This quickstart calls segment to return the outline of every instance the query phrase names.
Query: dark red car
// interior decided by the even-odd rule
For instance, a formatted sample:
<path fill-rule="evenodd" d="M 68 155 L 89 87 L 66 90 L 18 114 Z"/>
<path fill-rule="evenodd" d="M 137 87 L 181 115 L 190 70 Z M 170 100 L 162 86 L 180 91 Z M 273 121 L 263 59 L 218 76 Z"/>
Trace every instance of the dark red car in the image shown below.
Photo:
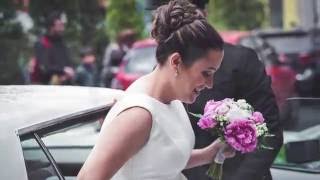
<path fill-rule="evenodd" d="M 132 48 L 128 52 L 125 56 L 122 63 L 121 62 L 120 68 L 114 79 L 112 81 L 111 88 L 120 89 L 121 89 L 125 90 L 130 84 L 143 75 L 148 73 L 152 71 L 156 64 L 156 59 L 155 55 L 156 49 L 157 44 L 155 40 L 151 39 L 146 39 L 135 42 Z"/>
<path fill-rule="evenodd" d="M 292 68 L 287 65 L 280 62 L 281 57 L 279 55 L 279 51 L 276 51 L 280 48 L 288 48 L 286 47 L 274 47 L 273 43 L 271 44 L 267 41 L 270 39 L 265 39 L 263 35 L 267 34 L 271 36 L 273 35 L 277 36 L 277 32 L 263 33 L 236 31 L 223 31 L 225 32 L 220 32 L 220 34 L 224 40 L 226 42 L 237 45 L 242 45 L 251 48 L 256 51 L 259 58 L 265 65 L 267 74 L 271 77 L 272 81 L 272 88 L 275 94 L 279 106 L 281 110 L 287 98 L 288 98 L 296 95 L 295 87 L 296 77 L 296 72 Z M 282 42 L 280 38 L 278 40 Z"/>

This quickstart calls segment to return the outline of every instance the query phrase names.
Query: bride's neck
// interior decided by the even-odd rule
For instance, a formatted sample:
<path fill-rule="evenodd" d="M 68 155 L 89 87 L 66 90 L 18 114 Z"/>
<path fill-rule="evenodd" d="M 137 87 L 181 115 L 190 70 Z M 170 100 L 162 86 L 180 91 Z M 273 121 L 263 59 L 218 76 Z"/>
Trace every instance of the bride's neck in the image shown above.
<path fill-rule="evenodd" d="M 167 75 L 170 73 L 164 72 L 166 71 L 160 68 L 161 67 L 156 67 L 154 71 L 153 72 L 149 74 L 148 81 L 147 93 L 154 98 L 166 104 L 168 104 L 173 100 L 175 99 L 173 93 L 173 89 L 171 84 L 169 80 L 171 78 Z"/>

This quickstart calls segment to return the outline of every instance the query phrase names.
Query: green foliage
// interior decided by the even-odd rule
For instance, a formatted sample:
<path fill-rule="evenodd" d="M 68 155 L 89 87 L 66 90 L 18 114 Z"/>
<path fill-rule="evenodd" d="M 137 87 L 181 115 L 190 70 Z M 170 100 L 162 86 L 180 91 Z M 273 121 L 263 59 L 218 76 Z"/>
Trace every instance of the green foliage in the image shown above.
<path fill-rule="evenodd" d="M 38 0 L 30 0 L 30 13 L 36 24 L 35 27 L 36 27 L 35 32 L 39 33 L 44 31 L 46 17 L 53 11 L 60 11 L 66 13 L 67 17 L 67 24 L 65 36 L 69 39 L 79 39 L 82 44 L 90 43 L 95 33 L 95 28 L 98 22 L 103 19 L 104 14 L 100 14 L 97 0 L 93 1 L 79 0 L 51 0 L 49 4 L 48 1 Z"/>
<path fill-rule="evenodd" d="M 105 12 L 98 4 L 98 0 L 93 0 L 89 1 L 85 0 L 30 0 L 29 9 L 29 13 L 34 22 L 34 27 L 31 34 L 24 34 L 20 24 L 14 20 L 16 16 L 16 10 L 21 8 L 21 3 L 16 4 L 13 2 L 19 2 L 21 1 L 5 0 L 0 0 L 0 80 L 0 84 L 23 84 L 23 72 L 29 59 L 32 55 L 32 48 L 35 40 L 35 36 L 41 36 L 45 31 L 45 18 L 50 12 L 58 10 L 67 14 L 67 22 L 65 36 L 67 44 L 70 48 L 71 57 L 75 63 L 79 63 L 79 48 L 85 45 L 93 46 L 97 51 L 97 62 L 99 67 L 104 49 L 109 41 L 105 29 Z"/>
<path fill-rule="evenodd" d="M 137 2 L 134 0 L 109 0 L 110 5 L 109 3 L 107 18 L 107 25 L 108 33 L 111 39 L 115 39 L 117 33 L 126 28 L 131 28 L 135 29 L 137 33 L 141 36 L 142 36 L 143 30 L 144 28 L 143 17 L 141 12 L 137 11 Z"/>
<path fill-rule="evenodd" d="M 24 38 L 20 39 L 15 39 L 3 37 L 0 37 L 0 42 L 1 40 L 0 47 L 0 85 L 15 84 L 24 84 L 23 71 L 25 67 L 25 61 L 21 58 L 23 58 L 22 51 L 25 47 L 26 41 Z"/>
<path fill-rule="evenodd" d="M 0 3 L 0 37 L 10 37 L 15 39 L 20 38 L 21 38 L 22 34 L 22 28 L 20 24 L 16 21 L 14 21 L 15 16 L 16 17 L 15 13 L 15 9 L 14 5 L 11 0 L 1 0 Z"/>
<path fill-rule="evenodd" d="M 20 57 L 22 49 L 26 46 L 26 40 L 23 33 L 22 28 L 19 22 L 15 21 L 16 15 L 15 8 L 16 8 L 12 1 L 13 0 L 1 0 L 0 3 L 0 62 L 0 85 L 7 84 L 22 84 L 23 82 L 21 67 L 18 61 Z"/>
<path fill-rule="evenodd" d="M 210 22 L 218 29 L 227 29 L 244 30 L 248 30 L 261 27 L 266 24 L 267 18 L 266 14 L 267 14 L 266 10 L 267 0 L 211 0 L 208 7 L 208 18 Z"/>
<path fill-rule="evenodd" d="M 83 46 L 91 46 L 97 50 L 97 58 L 98 64 L 100 63 L 103 51 L 102 49 L 104 49 L 109 41 L 106 32 L 104 22 L 105 18 L 105 14 L 104 10 L 99 7 L 98 0 L 89 0 L 91 1 L 83 0 L 52 0 L 48 1 L 38 0 L 30 0 L 30 13 L 35 22 L 35 27 L 34 32 L 39 35 L 44 32 L 45 24 L 45 18 L 50 12 L 55 11 L 60 11 L 66 13 L 67 19 L 66 29 L 65 33 L 65 37 L 67 44 L 71 50 L 70 52 L 73 60 L 76 64 L 80 62 L 79 57 L 79 49 Z"/>

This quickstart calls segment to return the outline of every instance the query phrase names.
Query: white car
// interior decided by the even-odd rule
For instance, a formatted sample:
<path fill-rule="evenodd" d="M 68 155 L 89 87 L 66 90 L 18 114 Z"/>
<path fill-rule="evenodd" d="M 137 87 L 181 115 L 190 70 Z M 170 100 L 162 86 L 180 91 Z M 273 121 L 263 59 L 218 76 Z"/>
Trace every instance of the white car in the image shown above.
<path fill-rule="evenodd" d="M 103 119 L 116 99 L 120 98 L 123 94 L 123 91 L 104 88 L 65 86 L 0 86 L 0 155 L 1 159 L 0 180 L 53 180 L 76 179 L 77 174 L 92 148 L 95 142 Z M 272 174 L 274 180 L 320 180 L 320 152 L 319 148 L 320 130 L 320 100 L 303 100 L 298 103 L 293 103 L 295 110 L 289 109 L 289 117 L 301 117 L 294 120 L 290 119 L 289 125 L 293 125 L 284 134 L 285 140 L 285 144 L 278 156 L 271 170 Z M 309 120 L 302 123 L 300 119 Z"/>
<path fill-rule="evenodd" d="M 0 180 L 33 180 L 74 179 L 93 146 L 99 130 L 100 124 L 113 102 L 122 95 L 123 91 L 104 88 L 98 88 L 67 86 L 0 86 L 0 155 L 1 159 Z"/>

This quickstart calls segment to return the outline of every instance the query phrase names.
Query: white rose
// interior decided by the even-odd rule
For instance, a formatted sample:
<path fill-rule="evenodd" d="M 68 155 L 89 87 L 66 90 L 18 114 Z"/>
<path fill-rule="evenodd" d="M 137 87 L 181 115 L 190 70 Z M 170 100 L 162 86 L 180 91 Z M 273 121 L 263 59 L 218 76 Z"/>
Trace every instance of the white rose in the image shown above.
<path fill-rule="evenodd" d="M 240 104 L 246 104 L 247 103 L 246 100 L 242 99 L 237 100 L 237 103 Z"/>
<path fill-rule="evenodd" d="M 226 117 L 230 120 L 228 121 L 232 121 L 236 119 L 245 119 L 250 117 L 252 115 L 249 112 L 242 109 L 237 106 L 232 106 L 232 107 L 228 112 L 226 115 Z"/>
<path fill-rule="evenodd" d="M 215 112 L 220 115 L 224 115 L 224 114 L 228 113 L 229 109 L 230 111 L 230 106 L 229 106 L 226 104 L 222 104 L 216 108 Z"/>
<path fill-rule="evenodd" d="M 251 111 L 252 108 L 251 105 L 247 103 L 244 99 L 241 99 L 236 102 L 236 103 L 240 108 L 246 110 L 251 112 L 249 113 L 253 113 Z"/>

